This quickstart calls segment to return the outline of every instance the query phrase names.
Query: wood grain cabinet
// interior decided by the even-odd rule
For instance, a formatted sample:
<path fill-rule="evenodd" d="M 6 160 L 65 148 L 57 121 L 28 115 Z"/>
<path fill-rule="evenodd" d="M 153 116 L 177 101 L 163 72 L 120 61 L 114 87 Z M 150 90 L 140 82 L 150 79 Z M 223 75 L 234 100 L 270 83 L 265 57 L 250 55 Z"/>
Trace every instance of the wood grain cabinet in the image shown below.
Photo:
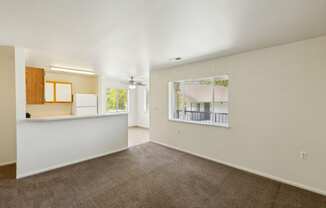
<path fill-rule="evenodd" d="M 40 68 L 28 67 L 27 66 L 25 71 L 26 91 L 26 103 L 29 104 L 44 104 L 44 69 Z"/>

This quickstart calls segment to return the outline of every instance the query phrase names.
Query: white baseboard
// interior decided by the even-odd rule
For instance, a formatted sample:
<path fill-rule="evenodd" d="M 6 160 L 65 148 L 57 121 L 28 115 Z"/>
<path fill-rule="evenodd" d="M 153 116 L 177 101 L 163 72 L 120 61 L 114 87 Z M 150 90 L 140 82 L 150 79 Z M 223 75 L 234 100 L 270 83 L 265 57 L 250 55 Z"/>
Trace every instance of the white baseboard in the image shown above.
<path fill-rule="evenodd" d="M 18 175 L 18 172 L 16 178 L 19 179 L 20 179 L 34 175 L 40 174 L 46 172 L 57 169 L 71 165 L 72 165 L 83 162 L 94 159 L 105 156 L 116 153 L 123 151 L 128 149 L 128 147 L 124 147 L 126 148 L 123 148 L 113 151 L 97 155 L 86 158 L 80 160 L 69 162 L 63 164 L 51 166 L 46 168 L 34 171 L 33 171 L 23 174 Z"/>
<path fill-rule="evenodd" d="M 189 154 L 205 159 L 218 163 L 234 168 L 258 175 L 267 178 L 286 184 L 293 186 L 310 191 L 319 194 L 326 196 L 326 190 L 320 190 L 320 189 L 308 186 L 295 182 L 284 179 L 280 177 L 274 176 L 267 173 L 264 173 L 260 171 L 243 167 L 238 165 L 236 165 L 223 161 L 219 160 L 209 157 L 191 152 L 177 147 L 152 140 L 149 141 L 166 147 L 180 151 Z"/>
<path fill-rule="evenodd" d="M 12 161 L 8 162 L 0 163 L 0 167 L 1 166 L 11 165 L 16 163 L 16 161 Z"/>
<path fill-rule="evenodd" d="M 144 125 L 135 125 L 138 127 L 142 128 L 149 129 L 149 127 Z"/>
<path fill-rule="evenodd" d="M 138 127 L 148 129 L 150 128 L 147 126 L 142 125 L 138 124 L 134 124 L 136 125 L 130 125 L 127 127 Z"/>

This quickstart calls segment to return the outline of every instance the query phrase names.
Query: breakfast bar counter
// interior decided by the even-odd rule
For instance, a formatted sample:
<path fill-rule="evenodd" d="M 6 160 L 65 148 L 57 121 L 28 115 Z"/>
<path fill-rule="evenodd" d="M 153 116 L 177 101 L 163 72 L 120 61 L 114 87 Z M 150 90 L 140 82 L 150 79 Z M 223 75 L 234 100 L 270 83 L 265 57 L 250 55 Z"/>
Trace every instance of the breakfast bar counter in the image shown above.
<path fill-rule="evenodd" d="M 36 118 L 20 120 L 17 124 L 17 178 L 21 178 L 50 170 L 68 165 L 109 154 L 127 149 L 128 145 L 128 114 L 124 113 L 110 114 L 94 116 L 70 116 L 58 117 Z"/>

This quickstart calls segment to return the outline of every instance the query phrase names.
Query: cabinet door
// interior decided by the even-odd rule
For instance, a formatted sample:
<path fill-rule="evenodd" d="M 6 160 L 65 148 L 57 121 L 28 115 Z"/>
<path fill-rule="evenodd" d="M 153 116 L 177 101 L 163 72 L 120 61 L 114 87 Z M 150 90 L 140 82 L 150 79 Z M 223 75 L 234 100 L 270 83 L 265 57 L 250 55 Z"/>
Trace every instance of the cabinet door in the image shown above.
<path fill-rule="evenodd" d="M 55 90 L 56 88 L 55 96 L 56 102 L 63 102 L 68 103 L 72 102 L 72 84 L 70 83 L 64 83 L 56 82 Z"/>
<path fill-rule="evenodd" d="M 26 90 L 26 103 L 29 104 L 43 104 L 44 102 L 44 69 L 39 68 L 27 67 L 26 68 L 25 72 Z"/>
<path fill-rule="evenodd" d="M 47 81 L 45 85 L 45 102 L 55 102 L 55 84 L 56 83 L 52 82 Z"/>

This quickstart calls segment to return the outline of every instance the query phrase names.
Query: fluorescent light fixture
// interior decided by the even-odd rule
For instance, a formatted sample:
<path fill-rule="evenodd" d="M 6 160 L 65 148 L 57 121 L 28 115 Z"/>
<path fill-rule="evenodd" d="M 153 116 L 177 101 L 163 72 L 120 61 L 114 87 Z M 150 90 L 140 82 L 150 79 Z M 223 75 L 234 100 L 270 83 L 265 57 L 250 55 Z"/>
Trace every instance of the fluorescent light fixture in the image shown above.
<path fill-rule="evenodd" d="M 80 68 L 71 67 L 61 66 L 51 66 L 50 69 L 54 71 L 58 71 L 63 72 L 72 73 L 88 75 L 95 75 L 97 74 L 93 72 L 88 69 Z"/>

